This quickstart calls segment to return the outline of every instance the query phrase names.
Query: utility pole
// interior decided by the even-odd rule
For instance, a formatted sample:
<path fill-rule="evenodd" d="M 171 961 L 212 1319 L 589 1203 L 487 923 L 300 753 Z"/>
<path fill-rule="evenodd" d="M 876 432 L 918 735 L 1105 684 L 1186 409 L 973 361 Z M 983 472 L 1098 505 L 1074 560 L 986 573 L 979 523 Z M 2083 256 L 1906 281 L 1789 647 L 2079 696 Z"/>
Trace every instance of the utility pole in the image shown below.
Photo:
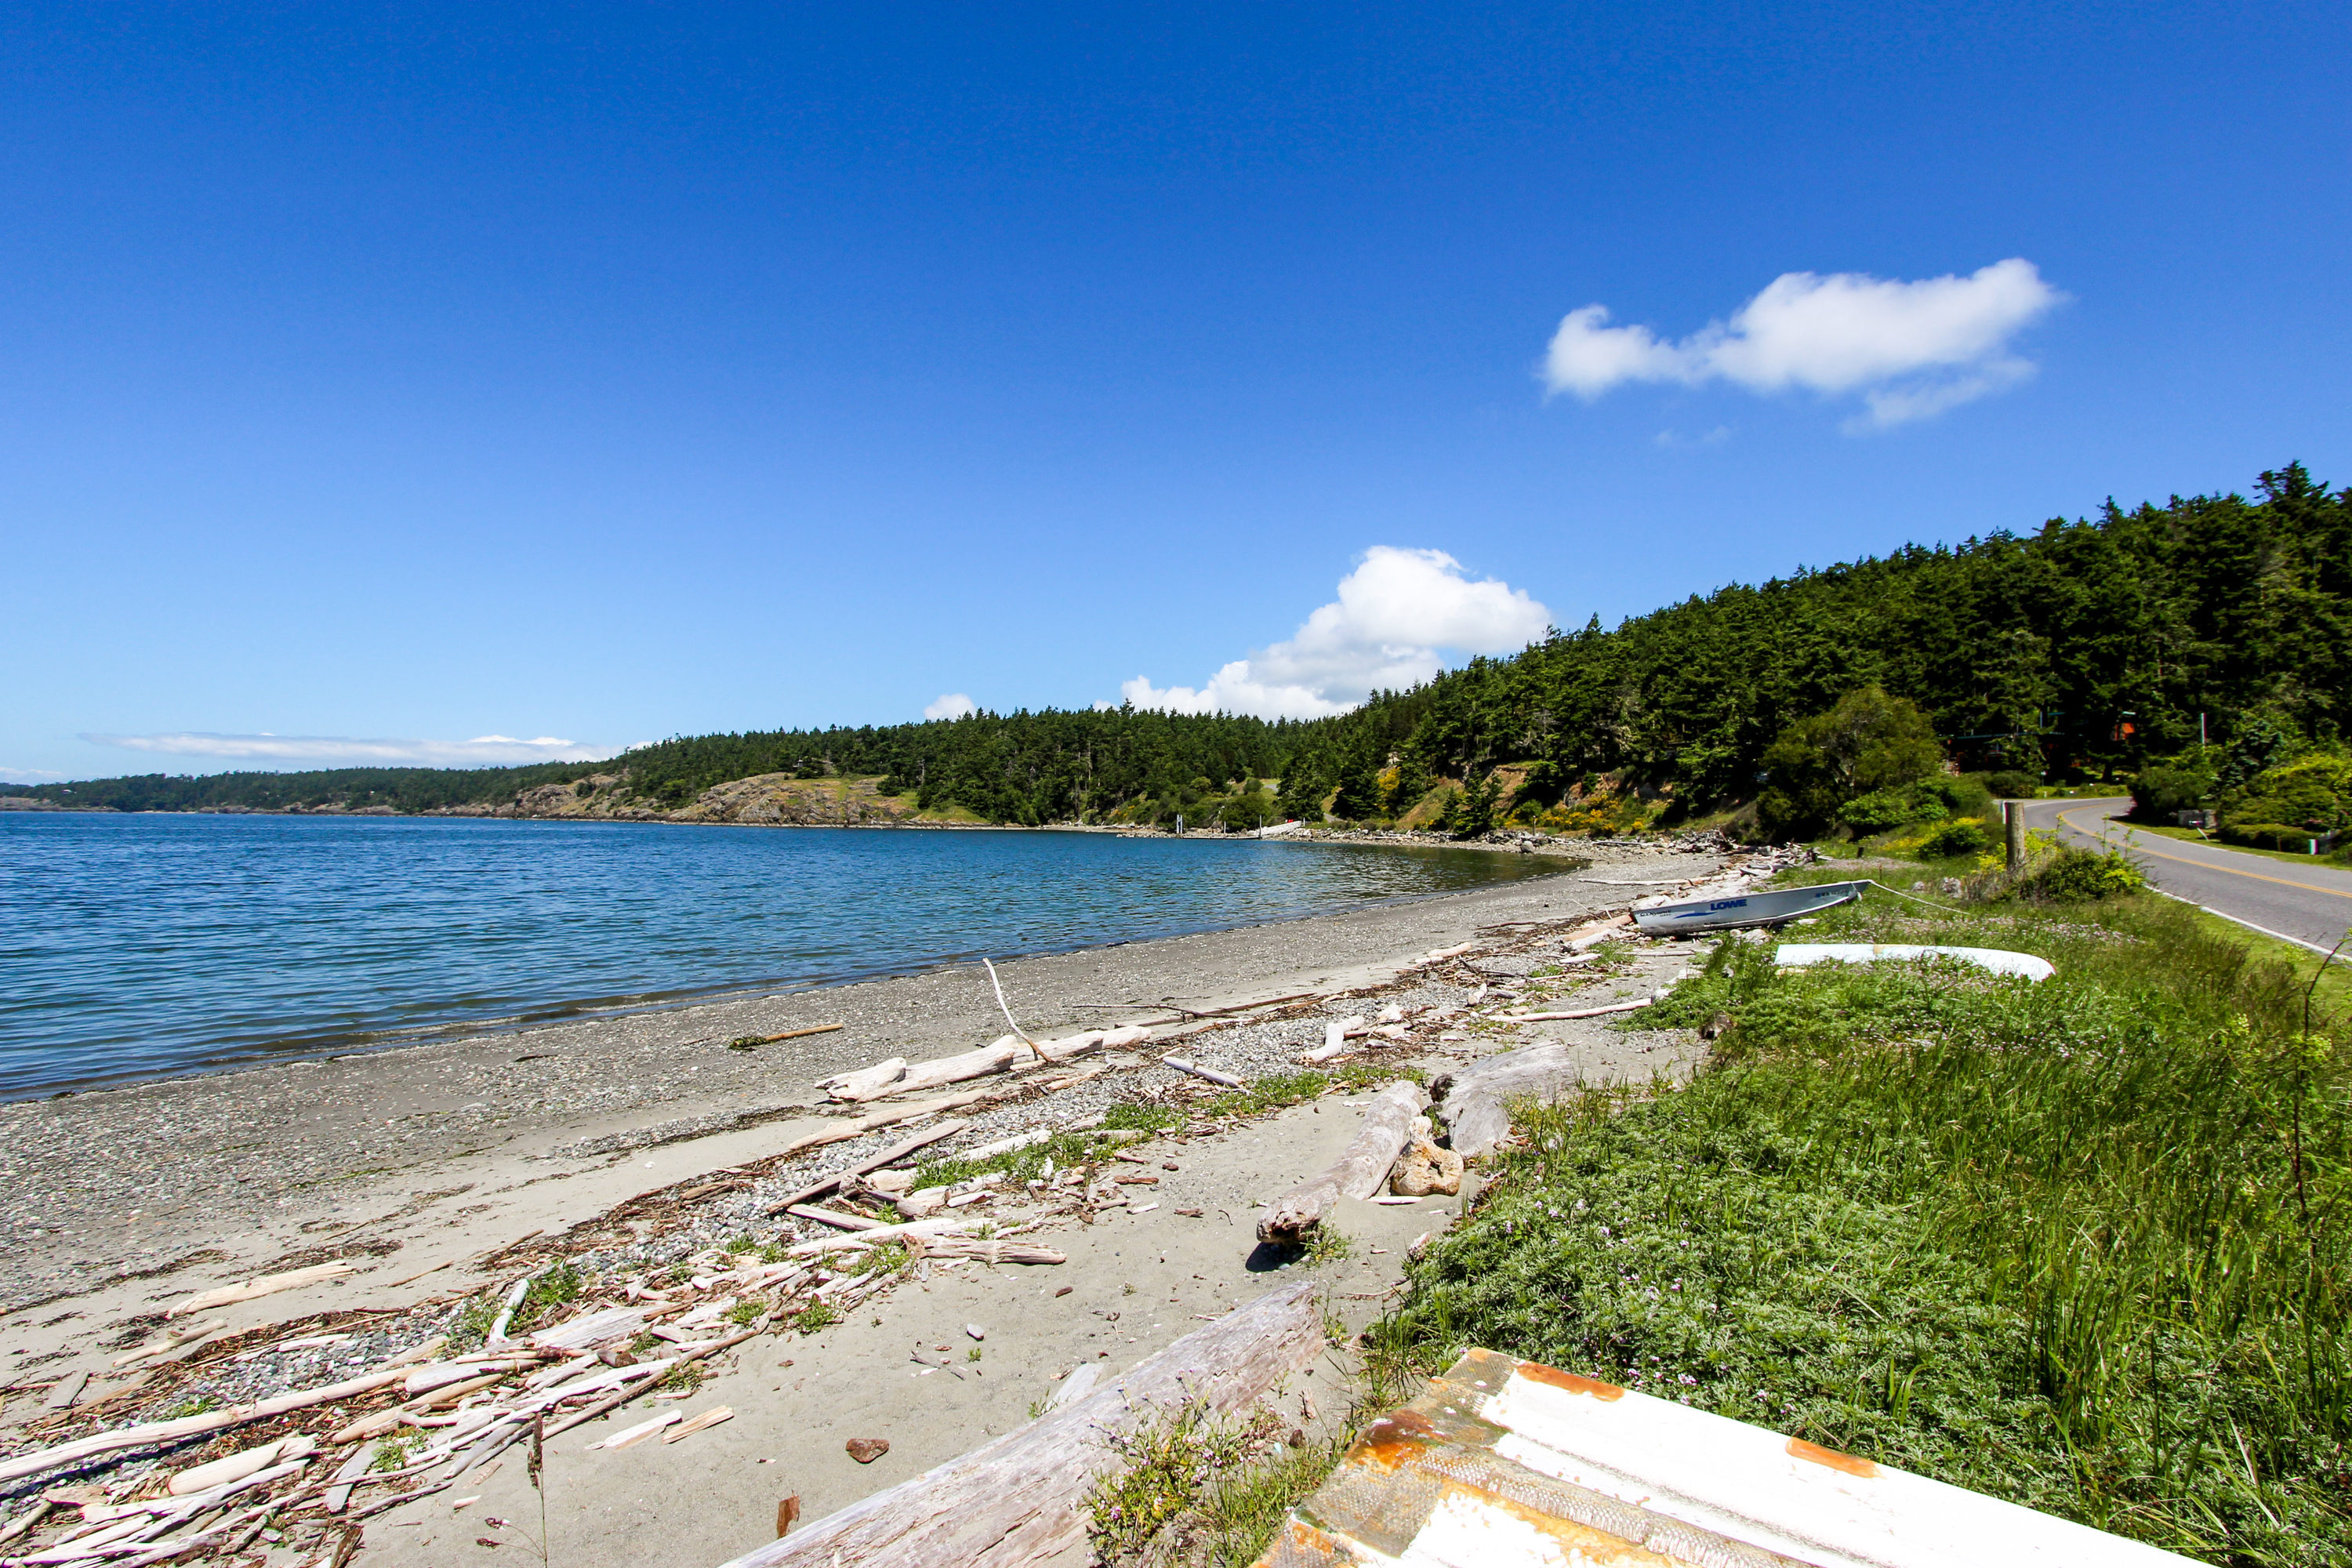
<path fill-rule="evenodd" d="M 2003 803 L 2005 827 L 2007 869 L 2013 873 L 2021 869 L 2024 859 L 2024 837 L 2023 801 L 2009 800 Z"/>

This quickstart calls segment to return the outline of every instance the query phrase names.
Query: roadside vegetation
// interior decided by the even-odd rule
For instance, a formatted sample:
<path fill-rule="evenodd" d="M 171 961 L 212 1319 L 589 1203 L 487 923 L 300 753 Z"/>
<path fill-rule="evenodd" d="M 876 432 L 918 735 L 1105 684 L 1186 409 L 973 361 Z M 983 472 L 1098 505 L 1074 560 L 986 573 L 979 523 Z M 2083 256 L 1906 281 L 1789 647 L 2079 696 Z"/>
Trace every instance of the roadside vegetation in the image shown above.
<path fill-rule="evenodd" d="M 2344 1020 L 2314 997 L 2308 978 L 2109 873 L 2116 857 L 2042 853 L 2043 880 L 1957 877 L 1969 905 L 1949 912 L 1874 894 L 1807 929 L 1806 941 L 1872 940 L 2004 948 L 2046 956 L 2059 973 L 2038 986 L 1947 963 L 1777 970 L 1769 943 L 1730 939 L 1641 1026 L 1730 1020 L 1713 1067 L 1684 1087 L 1593 1092 L 1574 1102 L 1522 1108 L 1518 1137 L 1490 1169 L 1475 1211 L 1413 1266 L 1404 1302 L 1368 1337 L 1391 1375 L 1433 1373 L 1474 1343 L 1597 1376 L 2225 1564 L 2320 1564 L 2352 1555 L 2352 1253 L 2345 1212 L 2352 1090 Z M 2067 874 L 2104 897 L 2055 896 L 2048 867 Z"/>

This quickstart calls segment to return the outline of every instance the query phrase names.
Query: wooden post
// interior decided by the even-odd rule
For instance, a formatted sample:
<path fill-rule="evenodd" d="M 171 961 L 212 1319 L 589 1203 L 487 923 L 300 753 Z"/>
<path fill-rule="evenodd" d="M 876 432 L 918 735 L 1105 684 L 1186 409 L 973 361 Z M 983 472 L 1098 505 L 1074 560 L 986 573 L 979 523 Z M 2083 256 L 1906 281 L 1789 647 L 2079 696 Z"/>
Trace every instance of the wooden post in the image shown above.
<path fill-rule="evenodd" d="M 2021 868 L 2024 858 L 2024 823 L 2021 801 L 2011 800 L 2003 802 L 2006 842 L 2006 867 L 2013 873 Z"/>

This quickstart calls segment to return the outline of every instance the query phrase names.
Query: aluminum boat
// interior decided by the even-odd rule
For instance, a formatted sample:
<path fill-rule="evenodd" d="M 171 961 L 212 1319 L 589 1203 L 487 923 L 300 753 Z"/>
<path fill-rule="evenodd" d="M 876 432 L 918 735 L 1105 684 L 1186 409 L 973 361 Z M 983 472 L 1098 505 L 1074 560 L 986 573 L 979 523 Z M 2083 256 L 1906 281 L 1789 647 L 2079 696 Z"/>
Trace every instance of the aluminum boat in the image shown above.
<path fill-rule="evenodd" d="M 1759 891 L 1741 895 L 1668 903 L 1633 911 L 1635 923 L 1645 935 L 1662 936 L 1762 925 L 1778 925 L 1857 900 L 1867 880 Z"/>

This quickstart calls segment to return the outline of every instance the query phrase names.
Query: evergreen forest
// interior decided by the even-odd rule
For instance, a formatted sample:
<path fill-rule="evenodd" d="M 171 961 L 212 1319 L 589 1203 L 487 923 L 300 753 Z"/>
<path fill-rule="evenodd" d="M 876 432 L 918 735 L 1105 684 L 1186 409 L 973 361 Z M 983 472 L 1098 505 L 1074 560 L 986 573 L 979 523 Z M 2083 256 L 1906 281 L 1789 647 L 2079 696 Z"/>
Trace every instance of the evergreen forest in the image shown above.
<path fill-rule="evenodd" d="M 1786 732 L 1869 688 L 1916 707 L 1957 764 L 2063 782 L 2131 774 L 2189 753 L 2223 788 L 2235 787 L 2285 758 L 2338 751 L 2352 678 L 2352 489 L 2333 492 L 2295 463 L 2259 476 L 2254 493 L 2172 499 L 1977 537 L 1726 587 L 1605 628 L 1596 620 L 1507 658 L 1480 658 L 1409 691 L 1380 693 L 1348 715 L 1304 722 L 1110 710 L 982 712 L 949 721 L 672 738 L 604 763 L 473 770 L 380 768 L 110 779 L 7 789 L 58 805 L 124 810 L 383 808 L 404 812 L 504 801 L 534 785 L 617 775 L 621 792 L 651 806 L 680 806 L 711 785 L 760 773 L 881 775 L 887 792 L 1003 823 L 1192 818 L 1243 825 L 1266 814 L 1392 820 L 1445 791 L 1486 811 L 1610 797 L 1660 802 L 1674 818 L 1752 802 L 1771 783 L 1766 753 Z"/>

